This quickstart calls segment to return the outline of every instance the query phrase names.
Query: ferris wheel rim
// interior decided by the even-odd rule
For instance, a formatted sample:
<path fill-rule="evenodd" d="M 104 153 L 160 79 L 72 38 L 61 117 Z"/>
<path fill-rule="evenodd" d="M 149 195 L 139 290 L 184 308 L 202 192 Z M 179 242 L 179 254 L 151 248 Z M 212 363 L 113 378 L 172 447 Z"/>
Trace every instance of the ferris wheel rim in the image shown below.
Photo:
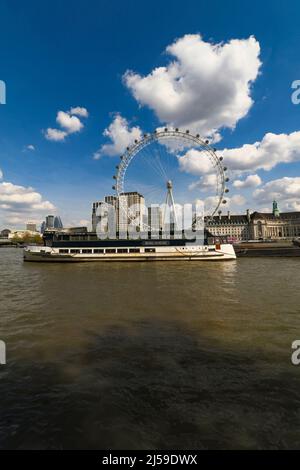
<path fill-rule="evenodd" d="M 120 158 L 120 164 L 116 166 L 117 174 L 113 176 L 115 183 L 112 188 L 112 189 L 116 191 L 116 195 L 119 200 L 121 195 L 124 194 L 124 185 L 126 172 L 132 160 L 138 155 L 140 151 L 154 142 L 158 142 L 161 140 L 175 138 L 192 143 L 209 153 L 209 157 L 215 163 L 214 168 L 220 179 L 220 190 L 217 196 L 217 201 L 210 215 L 206 216 L 208 219 L 212 219 L 222 204 L 226 204 L 226 199 L 224 199 L 224 194 L 230 191 L 226 187 L 226 183 L 230 180 L 224 175 L 227 168 L 222 165 L 223 157 L 218 157 L 214 148 L 210 145 L 209 140 L 202 138 L 199 134 L 193 135 L 189 130 L 183 131 L 177 128 L 173 129 L 167 128 L 155 130 L 153 133 L 144 133 L 142 139 L 138 140 L 136 139 L 132 145 L 127 147 L 126 150 Z M 120 204 L 122 207 L 122 202 Z"/>

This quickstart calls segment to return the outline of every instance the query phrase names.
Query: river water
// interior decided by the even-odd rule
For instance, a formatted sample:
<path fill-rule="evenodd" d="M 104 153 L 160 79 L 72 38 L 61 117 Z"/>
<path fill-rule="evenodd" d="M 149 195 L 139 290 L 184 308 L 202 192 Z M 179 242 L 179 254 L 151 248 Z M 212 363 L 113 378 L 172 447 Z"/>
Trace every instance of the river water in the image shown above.
<path fill-rule="evenodd" d="M 282 258 L 241 259 L 231 262 L 203 263 L 199 262 L 50 264 L 23 263 L 21 249 L 2 248 L 0 252 L 0 339 L 7 343 L 7 364 L 0 367 L 0 448 L 15 449 L 214 449 L 300 448 L 300 368 L 291 364 L 291 342 L 300 338 L 300 294 L 299 283 L 300 259 Z"/>

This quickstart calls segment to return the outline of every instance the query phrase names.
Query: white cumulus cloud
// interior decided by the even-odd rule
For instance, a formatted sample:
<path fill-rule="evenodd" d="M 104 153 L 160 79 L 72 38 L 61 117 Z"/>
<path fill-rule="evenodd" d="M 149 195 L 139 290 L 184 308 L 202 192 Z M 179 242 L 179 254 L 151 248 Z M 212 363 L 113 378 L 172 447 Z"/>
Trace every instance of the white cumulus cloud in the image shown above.
<path fill-rule="evenodd" d="M 253 194 L 254 200 L 260 204 L 270 204 L 273 200 L 277 200 L 281 205 L 282 203 L 287 210 L 299 210 L 300 206 L 300 177 L 285 177 L 278 179 L 269 181 L 261 188 L 255 190 Z"/>
<path fill-rule="evenodd" d="M 221 210 L 222 213 L 226 213 L 229 209 L 233 213 L 243 213 L 245 209 L 246 200 L 241 194 L 237 194 L 229 198 L 226 195 L 226 204 L 221 204 L 218 210 Z M 208 215 L 212 213 L 219 202 L 219 198 L 216 196 L 209 196 L 204 199 L 204 203 L 205 213 Z"/>
<path fill-rule="evenodd" d="M 184 172 L 192 174 L 202 176 L 200 175 L 211 173 L 213 169 L 213 167 L 207 153 L 200 151 L 196 149 L 190 149 L 183 155 L 178 157 L 178 161 L 180 170 Z"/>
<path fill-rule="evenodd" d="M 223 155 L 226 165 L 232 170 L 242 172 L 254 171 L 261 169 L 268 171 L 270 170 L 280 163 L 289 163 L 297 161 L 300 161 L 300 131 L 296 131 L 289 134 L 281 134 L 267 133 L 263 138 L 261 142 L 257 142 L 253 144 L 246 144 L 239 148 L 227 149 L 221 150 L 218 154 Z"/>
<path fill-rule="evenodd" d="M 215 173 L 209 173 L 211 174 L 206 174 L 203 176 L 197 181 L 190 184 L 189 187 L 190 190 L 198 189 L 203 190 L 208 190 L 216 187 L 217 183 L 217 174 Z"/>
<path fill-rule="evenodd" d="M 233 183 L 233 187 L 237 188 L 238 189 L 243 189 L 247 188 L 256 187 L 262 184 L 262 181 L 259 175 L 255 174 L 251 175 L 248 175 L 245 180 L 235 180 Z"/>
<path fill-rule="evenodd" d="M 45 217 L 45 213 L 54 212 L 56 209 L 54 205 L 49 201 L 44 199 L 42 195 L 31 187 L 27 187 L 14 184 L 10 182 L 4 181 L 0 183 L 0 217 L 3 226 L 5 223 L 5 225 L 16 228 L 16 225 L 23 229 L 28 220 L 32 220 L 38 221 Z"/>
<path fill-rule="evenodd" d="M 27 145 L 26 149 L 31 151 L 35 151 L 35 146 L 32 144 L 28 144 L 30 145 Z"/>
<path fill-rule="evenodd" d="M 30 187 L 26 187 L 18 185 L 8 182 L 2 182 L 0 185 L 0 208 L 2 209 L 14 211 L 18 210 L 23 211 L 27 211 L 54 210 L 55 208 L 51 202 L 43 200 L 42 195 Z"/>
<path fill-rule="evenodd" d="M 69 112 L 69 114 L 74 115 L 80 116 L 83 117 L 88 117 L 89 114 L 87 109 L 86 108 L 77 106 L 78 107 L 72 107 Z"/>
<path fill-rule="evenodd" d="M 58 111 L 56 118 L 56 121 L 62 129 L 53 128 L 49 128 L 45 131 L 45 135 L 46 139 L 53 141 L 64 141 L 67 136 L 74 133 L 80 132 L 84 126 L 84 125 L 78 116 L 83 117 L 88 117 L 88 112 L 86 108 L 78 107 L 72 107 L 69 112 L 62 111 Z"/>
<path fill-rule="evenodd" d="M 141 139 L 142 135 L 142 130 L 138 126 L 130 127 L 128 121 L 120 115 L 118 113 L 114 118 L 109 127 L 104 130 L 103 135 L 108 138 L 112 142 L 102 145 L 100 149 L 94 153 L 94 159 L 98 159 L 105 155 L 112 156 L 121 155 L 125 151 L 127 147 L 134 143 L 135 140 Z"/>
<path fill-rule="evenodd" d="M 224 127 L 234 128 L 237 122 L 247 114 L 253 102 L 251 95 L 251 85 L 257 77 L 261 63 L 259 59 L 260 49 L 258 41 L 252 36 L 247 39 L 233 39 L 226 43 L 215 44 L 204 41 L 199 34 L 190 34 L 182 37 L 166 48 L 166 52 L 174 58 L 167 66 L 154 68 L 146 77 L 132 71 L 127 71 L 123 78 L 126 85 L 140 105 L 148 106 L 154 111 L 161 122 L 180 127 L 188 127 L 192 130 L 196 130 L 203 136 L 218 136 L 217 130 Z"/>
<path fill-rule="evenodd" d="M 225 199 L 228 200 L 231 206 L 233 205 L 240 206 L 244 205 L 246 201 L 246 199 L 241 195 L 237 194 L 233 196 L 230 198 Z"/>
<path fill-rule="evenodd" d="M 48 128 L 45 134 L 45 135 L 48 140 L 55 141 L 62 141 L 66 138 L 67 134 L 67 132 L 57 129 L 52 128 Z"/>
<path fill-rule="evenodd" d="M 59 111 L 57 115 L 56 122 L 63 128 L 67 130 L 65 131 L 69 134 L 76 132 L 78 132 L 83 128 L 83 124 L 82 123 L 78 117 L 73 115 L 73 116 L 63 111 Z"/>

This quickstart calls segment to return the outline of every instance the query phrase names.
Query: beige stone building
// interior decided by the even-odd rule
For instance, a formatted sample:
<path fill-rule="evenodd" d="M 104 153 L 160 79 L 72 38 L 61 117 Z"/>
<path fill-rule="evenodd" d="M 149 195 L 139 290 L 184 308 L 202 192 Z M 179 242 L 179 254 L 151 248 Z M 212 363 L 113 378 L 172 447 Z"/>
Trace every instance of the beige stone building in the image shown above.
<path fill-rule="evenodd" d="M 217 216 L 213 217 L 213 219 L 206 221 L 206 227 L 210 233 L 214 236 L 219 237 L 227 237 L 233 241 L 248 240 L 251 238 L 251 216 L 248 210 L 247 213 L 243 215 L 233 215 L 228 212 L 226 216 L 222 216 L 221 213 Z"/>
<path fill-rule="evenodd" d="M 291 239 L 295 238 L 300 237 L 300 212 L 290 212 L 282 213 L 276 216 L 272 213 L 264 213 L 254 212 L 251 217 L 252 224 L 251 222 L 252 239 Z"/>
<path fill-rule="evenodd" d="M 276 240 L 291 239 L 300 237 L 300 212 L 286 212 L 280 213 L 276 200 L 273 203 L 273 211 L 269 213 L 253 212 L 251 215 L 248 209 L 245 215 L 231 215 L 229 211 L 226 216 L 219 215 L 214 217 L 213 220 L 207 221 L 206 226 L 210 233 L 215 236 L 223 237 L 227 237 L 233 241 L 260 240 Z"/>

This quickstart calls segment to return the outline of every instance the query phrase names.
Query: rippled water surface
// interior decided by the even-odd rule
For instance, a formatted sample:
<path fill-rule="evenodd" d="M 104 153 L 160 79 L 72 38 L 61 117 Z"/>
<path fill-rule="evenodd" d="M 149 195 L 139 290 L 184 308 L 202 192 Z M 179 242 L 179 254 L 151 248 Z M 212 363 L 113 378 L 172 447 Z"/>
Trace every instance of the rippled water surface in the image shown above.
<path fill-rule="evenodd" d="M 300 259 L 242 259 L 232 262 L 203 263 L 199 262 L 55 264 L 23 263 L 21 249 L 1 248 L 0 253 L 0 338 L 7 343 L 7 365 L 0 367 L 0 448 L 167 449 L 206 448 L 300 448 L 300 367 L 293 366 L 290 361 L 292 340 L 300 339 L 300 292 L 299 285 Z"/>

